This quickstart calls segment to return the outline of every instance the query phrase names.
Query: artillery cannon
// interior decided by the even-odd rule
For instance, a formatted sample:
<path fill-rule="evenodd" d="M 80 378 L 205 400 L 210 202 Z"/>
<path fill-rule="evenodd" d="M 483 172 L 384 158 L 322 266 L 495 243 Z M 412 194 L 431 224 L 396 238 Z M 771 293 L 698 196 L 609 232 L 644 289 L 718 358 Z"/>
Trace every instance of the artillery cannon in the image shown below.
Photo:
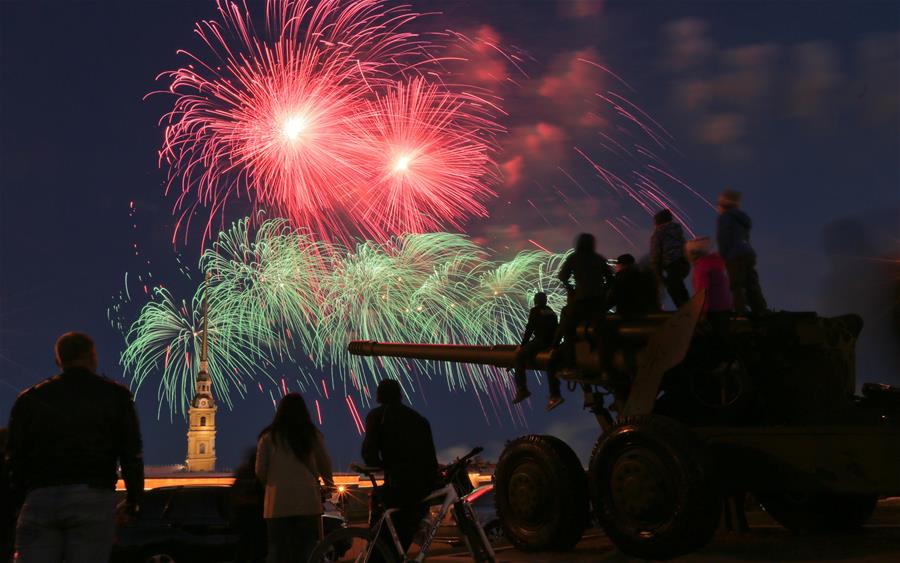
<path fill-rule="evenodd" d="M 494 474 L 496 506 L 506 535 L 520 550 L 566 550 L 577 544 L 588 524 L 591 510 L 615 546 L 631 556 L 664 560 L 704 547 L 718 526 L 723 496 L 752 492 L 774 519 L 793 530 L 845 529 L 861 526 L 871 514 L 880 495 L 900 494 L 900 391 L 884 385 L 864 384 L 862 396 L 855 396 L 854 349 L 863 321 L 856 315 L 825 319 L 813 313 L 778 312 L 753 320 L 742 317 L 707 318 L 701 314 L 704 295 L 697 295 L 677 312 L 626 319 L 611 314 L 596 326 L 582 322 L 568 354 L 557 350 L 541 352 L 528 367 L 537 370 L 554 369 L 560 378 L 582 385 L 586 407 L 594 413 L 602 430 L 585 471 L 574 451 L 560 439 L 545 435 L 526 435 L 507 443 Z M 349 344 L 350 354 L 467 363 L 509 368 L 515 364 L 516 346 L 393 344 L 357 341 Z"/>

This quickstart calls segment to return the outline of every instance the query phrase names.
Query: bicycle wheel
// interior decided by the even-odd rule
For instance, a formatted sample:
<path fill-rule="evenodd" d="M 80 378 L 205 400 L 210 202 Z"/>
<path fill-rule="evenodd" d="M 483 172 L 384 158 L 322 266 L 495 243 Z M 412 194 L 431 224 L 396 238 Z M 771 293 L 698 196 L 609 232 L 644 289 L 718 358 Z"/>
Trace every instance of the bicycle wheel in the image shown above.
<path fill-rule="evenodd" d="M 371 531 L 364 528 L 341 528 L 330 533 L 321 541 L 317 545 L 309 559 L 310 563 L 364 562 L 379 563 L 396 563 L 397 561 L 387 544 L 382 540 L 373 538 Z"/>
<path fill-rule="evenodd" d="M 457 506 L 454 506 L 454 517 L 471 555 L 474 563 L 495 563 L 496 559 L 492 547 L 483 530 L 480 529 L 477 518 L 471 506 L 467 503 L 463 502 L 459 502 Z"/>

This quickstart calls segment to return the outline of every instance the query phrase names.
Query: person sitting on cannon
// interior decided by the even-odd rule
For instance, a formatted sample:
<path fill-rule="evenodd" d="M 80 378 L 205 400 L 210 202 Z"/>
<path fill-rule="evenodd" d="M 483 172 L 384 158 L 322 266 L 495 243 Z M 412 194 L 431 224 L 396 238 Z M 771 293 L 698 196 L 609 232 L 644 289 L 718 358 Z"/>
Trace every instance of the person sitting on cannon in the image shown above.
<path fill-rule="evenodd" d="M 516 354 L 515 383 L 517 390 L 512 404 L 520 403 L 531 396 L 526 379 L 526 365 L 533 360 L 540 351 L 550 348 L 553 344 L 558 325 L 557 315 L 547 304 L 547 294 L 538 291 L 533 297 L 534 305 L 530 310 L 527 324 L 523 333 L 522 340 Z M 548 411 L 562 403 L 559 380 L 553 377 L 548 378 L 550 389 L 550 396 L 547 406 Z"/>
<path fill-rule="evenodd" d="M 607 309 L 615 307 L 616 313 L 624 317 L 629 317 L 645 315 L 659 310 L 658 293 L 654 278 L 637 266 L 635 259 L 631 254 L 623 254 L 618 257 L 616 263 L 616 273 L 610 288 L 607 299 Z"/>
<path fill-rule="evenodd" d="M 576 239 L 574 252 L 567 257 L 558 274 L 558 278 L 569 292 L 573 292 L 572 313 L 563 327 L 563 332 L 567 341 L 574 342 L 577 324 L 590 320 L 595 327 L 601 325 L 605 314 L 604 306 L 607 292 L 613 278 L 613 274 L 604 257 L 596 252 L 594 235 L 582 232 Z M 570 282 L 574 278 L 574 286 Z"/>

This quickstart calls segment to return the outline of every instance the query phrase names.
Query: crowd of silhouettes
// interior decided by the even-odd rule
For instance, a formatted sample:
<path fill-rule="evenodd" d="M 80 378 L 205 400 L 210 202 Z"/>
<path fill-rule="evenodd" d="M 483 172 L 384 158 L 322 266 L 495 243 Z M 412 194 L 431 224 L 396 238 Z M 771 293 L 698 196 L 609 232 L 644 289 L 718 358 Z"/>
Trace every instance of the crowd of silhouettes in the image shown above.
<path fill-rule="evenodd" d="M 692 299 L 684 280 L 690 275 L 693 295 L 704 294 L 702 311 L 719 330 L 731 313 L 761 315 L 769 312 L 756 269 L 756 254 L 750 242 L 751 218 L 740 209 L 741 192 L 724 190 L 717 201 L 718 216 L 716 238 L 720 252 L 714 252 L 709 236 L 685 241 L 684 230 L 668 208 L 654 214 L 654 226 L 649 245 L 649 268 L 640 267 L 632 254 L 622 254 L 615 260 L 615 274 L 603 256 L 596 252 L 594 236 L 588 233 L 577 235 L 573 251 L 566 258 L 557 276 L 568 296 L 552 338 L 548 336 L 557 319 L 555 312 L 548 306 L 546 292 L 537 292 L 516 356 L 514 405 L 530 397 L 526 379 L 526 369 L 541 352 L 556 348 L 556 364 L 547 369 L 550 397 L 545 410 L 551 410 L 562 403 L 557 365 L 573 363 L 576 327 L 589 321 L 600 340 L 612 337 L 604 320 L 611 311 L 624 319 L 647 315 L 661 310 L 661 293 L 666 292 L 677 310 Z M 601 346 L 604 365 L 609 359 L 613 346 Z"/>

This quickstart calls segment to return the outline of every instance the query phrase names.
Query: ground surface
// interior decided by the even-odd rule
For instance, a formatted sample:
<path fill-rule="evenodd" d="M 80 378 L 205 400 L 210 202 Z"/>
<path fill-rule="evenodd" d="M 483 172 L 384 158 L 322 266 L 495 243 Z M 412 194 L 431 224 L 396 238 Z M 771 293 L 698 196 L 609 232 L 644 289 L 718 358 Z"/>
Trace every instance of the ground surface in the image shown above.
<path fill-rule="evenodd" d="M 673 560 L 678 563 L 785 562 L 839 562 L 900 563 L 900 499 L 883 501 L 865 528 L 855 533 L 798 536 L 788 532 L 769 519 L 765 513 L 754 511 L 749 513 L 750 532 L 739 534 L 720 531 L 706 548 L 696 553 Z M 497 550 L 498 562 L 570 562 L 574 563 L 587 562 L 622 563 L 638 561 L 619 552 L 601 532 L 593 529 L 573 551 L 565 553 L 524 553 L 503 545 Z M 458 563 L 469 559 L 467 554 L 442 548 L 426 560 L 435 563 Z"/>

